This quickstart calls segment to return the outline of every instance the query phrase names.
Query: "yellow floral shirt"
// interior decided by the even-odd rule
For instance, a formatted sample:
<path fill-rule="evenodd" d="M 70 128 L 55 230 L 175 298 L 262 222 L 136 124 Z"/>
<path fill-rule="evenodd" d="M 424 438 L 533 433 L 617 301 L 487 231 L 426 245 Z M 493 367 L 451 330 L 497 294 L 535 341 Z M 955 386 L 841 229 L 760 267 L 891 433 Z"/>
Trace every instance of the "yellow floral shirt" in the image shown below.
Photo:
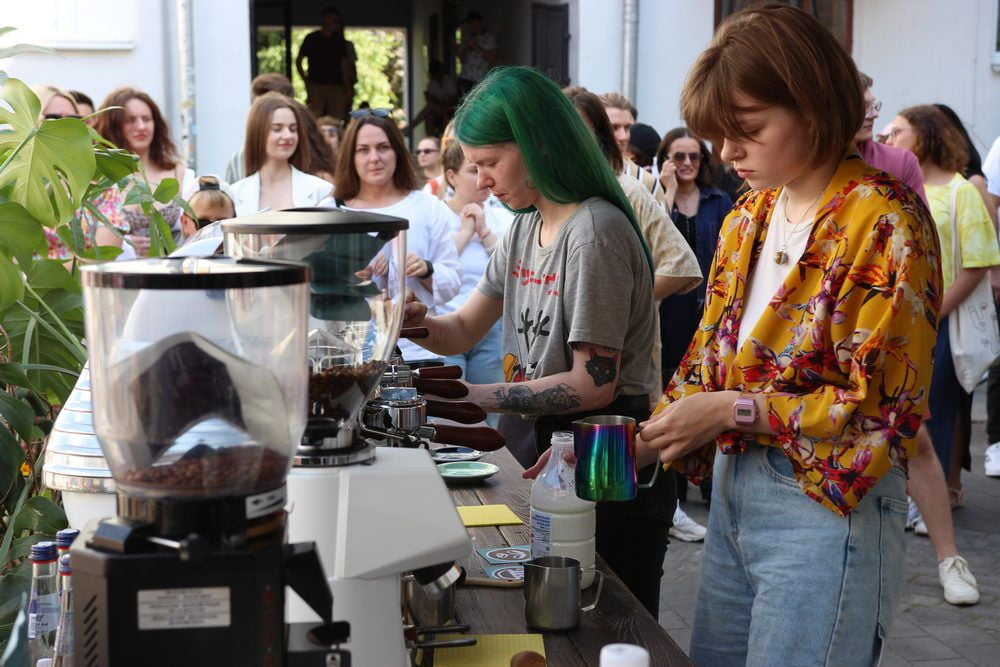
<path fill-rule="evenodd" d="M 892 466 L 904 467 L 915 451 L 914 438 L 924 412 L 929 389 L 941 291 L 940 250 L 934 224 L 922 202 L 899 181 L 866 165 L 857 154 L 848 154 L 841 163 L 822 198 L 827 203 L 818 213 L 803 256 L 770 302 L 741 349 L 736 347 L 747 284 L 767 233 L 770 215 L 779 190 L 754 191 L 742 197 L 724 222 L 710 273 L 704 315 L 686 354 L 655 411 L 674 401 L 700 391 L 736 390 L 765 396 L 765 417 L 776 436 L 727 431 L 710 443 L 675 462 L 673 466 L 697 483 L 709 477 L 717 445 L 723 454 L 740 454 L 752 443 L 781 447 L 791 461 L 796 478 L 805 494 L 840 515 L 847 515 Z"/>

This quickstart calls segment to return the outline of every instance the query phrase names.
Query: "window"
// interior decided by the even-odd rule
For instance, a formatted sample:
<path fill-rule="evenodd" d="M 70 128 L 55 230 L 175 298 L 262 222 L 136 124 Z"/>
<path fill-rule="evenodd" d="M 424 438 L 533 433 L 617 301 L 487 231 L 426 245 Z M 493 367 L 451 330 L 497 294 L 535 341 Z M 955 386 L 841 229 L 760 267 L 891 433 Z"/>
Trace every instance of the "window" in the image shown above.
<path fill-rule="evenodd" d="M 848 53 L 851 53 L 853 14 L 853 0 L 776 0 L 781 3 L 797 7 L 810 14 L 817 19 L 835 36 Z M 716 26 L 729 15 L 743 9 L 775 2 L 775 0 L 716 0 L 715 9 L 715 22 Z M 1000 31 L 998 31 L 998 44 L 1000 44 Z"/>

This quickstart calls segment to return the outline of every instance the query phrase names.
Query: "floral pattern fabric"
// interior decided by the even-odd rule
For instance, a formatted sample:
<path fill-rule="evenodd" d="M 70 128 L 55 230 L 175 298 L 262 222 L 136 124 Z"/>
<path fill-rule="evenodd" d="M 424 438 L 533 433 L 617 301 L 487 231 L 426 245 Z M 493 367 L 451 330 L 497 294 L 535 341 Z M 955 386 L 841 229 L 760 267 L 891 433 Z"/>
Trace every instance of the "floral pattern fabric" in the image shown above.
<path fill-rule="evenodd" d="M 736 347 L 748 281 L 759 258 L 778 190 L 762 190 L 745 194 L 725 220 L 708 280 L 705 313 L 683 360 L 655 410 L 696 392 L 730 390 L 763 395 L 768 423 L 777 436 L 727 431 L 708 444 L 672 464 L 696 484 L 709 477 L 716 449 L 727 455 L 742 453 L 751 443 L 780 447 L 792 462 L 795 476 L 805 494 L 839 515 L 847 515 L 892 466 L 904 467 L 915 451 L 915 436 L 927 403 L 941 294 L 940 249 L 933 221 L 919 198 L 893 177 L 870 168 L 854 153 L 842 160 L 824 195 L 803 256 L 779 288 L 758 321 L 742 347 Z"/>
<path fill-rule="evenodd" d="M 120 190 L 116 187 L 111 187 L 105 191 L 92 202 L 95 206 L 113 226 L 123 233 L 129 233 L 129 225 L 123 215 L 123 198 Z M 48 246 L 47 258 L 62 261 L 67 261 L 73 258 L 72 251 L 63 243 L 55 229 L 44 226 L 43 230 Z M 81 220 L 81 225 L 84 232 L 85 247 L 92 247 L 95 241 L 96 231 L 102 223 L 86 208 L 80 208 L 77 213 Z"/>

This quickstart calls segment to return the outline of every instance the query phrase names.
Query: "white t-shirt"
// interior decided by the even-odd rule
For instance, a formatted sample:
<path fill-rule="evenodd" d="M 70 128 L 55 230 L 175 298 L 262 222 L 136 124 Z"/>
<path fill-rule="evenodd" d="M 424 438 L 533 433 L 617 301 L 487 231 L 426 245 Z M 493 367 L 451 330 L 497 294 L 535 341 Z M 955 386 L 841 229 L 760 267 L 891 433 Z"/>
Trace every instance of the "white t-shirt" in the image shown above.
<path fill-rule="evenodd" d="M 785 219 L 785 193 L 783 189 L 775 203 L 771 216 L 767 235 L 764 241 L 759 258 L 751 276 L 745 296 L 745 302 L 738 334 L 738 349 L 742 347 L 766 308 L 791 271 L 795 269 L 804 252 L 812 225 L 803 222 L 797 226 L 797 231 Z M 787 235 L 787 244 L 782 250 L 789 256 L 784 264 L 778 264 L 773 260 L 786 241 Z"/>
<path fill-rule="evenodd" d="M 454 312 L 466 301 L 475 289 L 484 273 L 492 253 L 485 248 L 478 236 L 474 235 L 466 245 L 459 257 L 463 273 L 462 283 L 458 294 L 449 302 L 438 308 L 439 315 Z M 496 235 L 498 244 L 509 229 L 514 216 L 506 211 L 499 211 L 487 205 L 484 209 L 487 227 Z M 461 224 L 459 216 L 448 208 L 451 217 L 449 222 L 452 237 L 459 231 Z"/>
<path fill-rule="evenodd" d="M 439 315 L 441 308 L 458 294 L 462 283 L 462 270 L 451 231 L 450 218 L 453 214 L 444 203 L 431 195 L 415 190 L 394 204 L 384 207 L 364 209 L 354 209 L 344 206 L 344 210 L 361 210 L 406 219 L 410 222 L 406 237 L 406 253 L 412 253 L 433 264 L 432 291 L 426 289 L 418 277 L 406 278 L 406 285 L 428 308 L 428 315 Z M 399 340 L 399 346 L 405 360 L 411 361 L 437 358 L 437 355 L 407 340 Z M 386 245 L 385 252 L 391 268 L 393 252 L 398 252 L 397 245 L 394 241 Z"/>
<path fill-rule="evenodd" d="M 1000 197 L 1000 136 L 994 142 L 987 155 L 982 165 L 982 169 L 986 179 L 988 191 L 995 196 Z"/>

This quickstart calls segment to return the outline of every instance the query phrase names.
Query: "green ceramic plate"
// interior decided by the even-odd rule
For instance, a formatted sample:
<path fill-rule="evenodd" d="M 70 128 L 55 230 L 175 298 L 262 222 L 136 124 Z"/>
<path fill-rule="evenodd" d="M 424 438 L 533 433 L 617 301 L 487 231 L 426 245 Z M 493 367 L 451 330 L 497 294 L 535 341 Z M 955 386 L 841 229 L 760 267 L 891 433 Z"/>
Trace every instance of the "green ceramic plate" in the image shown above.
<path fill-rule="evenodd" d="M 491 463 L 471 461 L 443 463 L 437 466 L 440 473 L 445 480 L 454 481 L 477 481 L 487 479 L 500 471 L 500 467 Z"/>

